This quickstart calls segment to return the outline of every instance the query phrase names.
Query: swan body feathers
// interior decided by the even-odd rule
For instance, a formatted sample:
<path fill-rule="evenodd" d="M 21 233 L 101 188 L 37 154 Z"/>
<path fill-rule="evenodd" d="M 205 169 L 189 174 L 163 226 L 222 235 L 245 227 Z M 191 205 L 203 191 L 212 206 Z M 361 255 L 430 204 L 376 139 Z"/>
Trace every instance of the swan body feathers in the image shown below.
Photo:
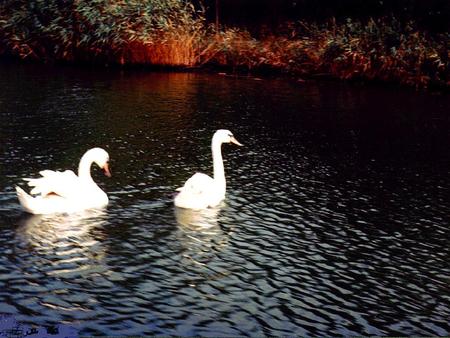
<path fill-rule="evenodd" d="M 174 204 L 178 207 L 189 209 L 194 209 L 199 210 L 217 206 L 225 197 L 226 183 L 221 148 L 222 143 L 233 143 L 237 145 L 242 146 L 234 137 L 232 133 L 228 130 L 221 129 L 215 132 L 211 144 L 213 160 L 214 174 L 214 178 L 202 173 L 197 173 L 187 180 L 183 187 L 177 189 L 178 193 L 174 200 Z"/>
<path fill-rule="evenodd" d="M 95 163 L 99 166 L 104 169 L 106 175 L 110 176 L 109 168 L 108 164 L 109 156 L 107 152 L 100 148 L 92 148 L 85 153 L 81 159 L 77 176 L 72 170 L 61 171 L 43 170 L 39 172 L 42 177 L 34 178 L 25 178 L 31 188 L 30 194 L 26 193 L 22 188 L 16 187 L 17 196 L 22 207 L 26 211 L 33 214 L 70 213 L 93 208 L 102 208 L 108 204 L 108 198 L 105 192 L 101 190 L 93 180 L 90 174 L 91 163 Z"/>

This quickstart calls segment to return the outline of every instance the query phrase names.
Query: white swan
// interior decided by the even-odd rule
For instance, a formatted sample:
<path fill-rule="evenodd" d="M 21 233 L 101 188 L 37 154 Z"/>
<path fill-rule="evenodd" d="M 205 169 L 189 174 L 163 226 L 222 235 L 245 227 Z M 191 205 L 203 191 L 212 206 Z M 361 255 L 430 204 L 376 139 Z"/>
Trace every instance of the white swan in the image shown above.
<path fill-rule="evenodd" d="M 221 129 L 222 130 L 217 130 L 213 136 L 211 145 L 212 151 L 214 174 L 213 178 L 207 175 L 201 173 L 197 173 L 187 180 L 183 187 L 177 189 L 178 193 L 174 200 L 175 206 L 188 209 L 193 209 L 198 210 L 216 206 L 225 198 L 226 184 L 221 148 L 222 143 L 233 143 L 242 147 L 242 144 L 238 142 L 230 131 Z"/>
<path fill-rule="evenodd" d="M 104 170 L 105 174 L 109 177 L 111 176 L 108 163 L 109 159 L 108 153 L 104 150 L 100 148 L 92 148 L 83 155 L 80 161 L 78 169 L 78 177 L 73 171 L 69 170 L 62 172 L 48 170 L 44 170 L 39 173 L 43 176 L 35 179 L 24 179 L 32 187 L 31 194 L 37 196 L 32 196 L 28 194 L 22 189 L 16 186 L 17 195 L 22 208 L 26 211 L 33 214 L 70 213 L 88 209 L 105 207 L 108 203 L 108 198 L 105 192 L 101 190 L 93 180 L 90 173 L 91 164 L 95 163 Z"/>

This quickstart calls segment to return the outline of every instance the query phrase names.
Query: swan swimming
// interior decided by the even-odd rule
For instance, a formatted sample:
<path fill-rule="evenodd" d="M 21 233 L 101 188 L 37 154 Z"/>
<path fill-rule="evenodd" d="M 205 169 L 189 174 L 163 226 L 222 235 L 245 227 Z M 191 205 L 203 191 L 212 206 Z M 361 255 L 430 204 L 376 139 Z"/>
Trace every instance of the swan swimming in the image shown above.
<path fill-rule="evenodd" d="M 216 131 L 213 136 L 211 145 L 213 161 L 213 178 L 203 173 L 197 173 L 187 180 L 183 187 L 177 189 L 178 193 L 174 200 L 175 206 L 183 208 L 199 210 L 217 206 L 225 197 L 226 187 L 226 182 L 221 147 L 222 143 L 231 143 L 242 146 L 229 130 L 220 129 Z"/>
<path fill-rule="evenodd" d="M 30 195 L 16 185 L 17 196 L 22 207 L 25 211 L 34 214 L 71 213 L 93 208 L 104 208 L 108 203 L 108 198 L 105 192 L 99 188 L 92 178 L 90 172 L 92 163 L 96 163 L 99 167 L 103 169 L 106 176 L 111 177 L 109 169 L 109 155 L 103 148 L 92 148 L 83 155 L 80 161 L 78 169 L 78 177 L 72 170 L 67 170 L 63 172 L 48 170 L 39 171 L 42 177 L 32 179 L 28 178 L 24 179 L 32 189 Z"/>

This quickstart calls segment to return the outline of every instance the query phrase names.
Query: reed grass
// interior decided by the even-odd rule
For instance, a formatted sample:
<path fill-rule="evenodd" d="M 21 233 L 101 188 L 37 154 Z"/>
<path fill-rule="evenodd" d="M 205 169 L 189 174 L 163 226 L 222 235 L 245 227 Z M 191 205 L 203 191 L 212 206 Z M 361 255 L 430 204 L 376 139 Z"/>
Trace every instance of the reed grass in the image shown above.
<path fill-rule="evenodd" d="M 285 35 L 268 35 L 257 40 L 245 31 L 234 29 L 227 30 L 216 36 L 213 45 L 214 54 L 208 58 L 208 63 L 251 71 L 268 69 L 307 77 L 324 75 L 347 80 L 353 79 L 372 81 L 399 83 L 418 88 L 439 87 L 450 87 L 450 33 L 432 36 L 416 28 L 413 22 L 402 24 L 393 18 L 384 18 L 377 20 L 372 19 L 365 23 L 348 20 L 344 23 L 338 24 L 333 20 L 325 26 L 301 22 L 284 29 Z"/>
<path fill-rule="evenodd" d="M 205 65 L 223 67 L 238 72 L 273 72 L 290 74 L 304 79 L 324 75 L 341 79 L 398 83 L 419 88 L 450 88 L 450 33 L 432 35 L 417 28 L 413 22 L 400 22 L 393 18 L 371 19 L 365 22 L 348 20 L 338 23 L 333 19 L 322 25 L 304 22 L 289 23 L 272 34 L 262 34 L 256 38 L 244 29 L 232 28 L 222 28 L 218 30 L 206 23 L 203 9 L 197 9 L 187 0 L 28 0 L 3 0 L 0 4 L 0 54 L 35 60 L 57 60 L 123 64 L 144 64 L 174 67 L 199 67 Z"/>
<path fill-rule="evenodd" d="M 149 0 L 145 1 L 135 0 L 67 0 L 63 1 L 53 0 L 32 0 L 28 1 L 14 0 L 5 0 L 0 5 L 0 36 L 2 48 L 0 52 L 24 59 L 106 62 L 123 64 L 136 63 L 144 63 L 173 66 L 194 66 L 197 61 L 198 48 L 204 29 L 204 15 L 189 2 L 184 0 Z"/>

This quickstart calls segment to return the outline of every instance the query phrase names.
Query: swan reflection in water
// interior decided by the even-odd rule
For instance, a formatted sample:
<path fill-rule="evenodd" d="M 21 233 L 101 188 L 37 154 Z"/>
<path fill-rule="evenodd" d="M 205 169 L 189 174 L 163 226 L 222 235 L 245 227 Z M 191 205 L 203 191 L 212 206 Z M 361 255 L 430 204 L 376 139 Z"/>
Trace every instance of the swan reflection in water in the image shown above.
<path fill-rule="evenodd" d="M 186 229 L 202 231 L 203 230 L 210 229 L 218 227 L 218 216 L 220 211 L 219 207 L 197 210 L 175 207 L 175 216 L 178 224 Z"/>
<path fill-rule="evenodd" d="M 51 255 L 54 261 L 55 255 L 62 259 L 75 256 L 81 258 L 98 260 L 102 253 L 101 242 L 93 238 L 91 230 L 102 226 L 107 221 L 107 213 L 103 210 L 96 210 L 92 209 L 73 214 L 35 215 L 28 215 L 19 222 L 21 223 L 16 232 L 16 236 L 22 244 L 25 244 L 42 254 Z"/>
<path fill-rule="evenodd" d="M 211 208 L 199 210 L 186 209 L 176 207 L 174 211 L 178 226 L 178 239 L 183 245 L 185 249 L 184 256 L 199 264 L 205 264 L 215 253 L 223 250 L 228 244 L 228 235 L 224 233 L 219 224 L 219 216 L 221 209 L 220 207 Z"/>

